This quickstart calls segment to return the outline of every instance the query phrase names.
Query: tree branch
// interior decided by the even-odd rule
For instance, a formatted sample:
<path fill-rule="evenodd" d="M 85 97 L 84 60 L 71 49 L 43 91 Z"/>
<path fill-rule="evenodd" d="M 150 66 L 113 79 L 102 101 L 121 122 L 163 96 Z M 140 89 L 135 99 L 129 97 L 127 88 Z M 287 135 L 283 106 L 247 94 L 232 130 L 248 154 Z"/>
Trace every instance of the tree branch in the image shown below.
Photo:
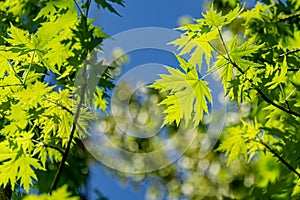
<path fill-rule="evenodd" d="M 291 110 L 281 106 L 277 104 L 267 97 L 259 87 L 250 79 L 251 80 L 249 80 L 254 89 L 258 92 L 263 99 L 268 103 L 285 112 L 295 116 L 300 117 L 300 113 L 295 112 Z M 245 74 L 245 73 L 230 57 L 229 52 L 227 48 L 221 32 L 218 28 L 218 32 L 221 40 L 224 47 L 229 61 L 241 74 Z M 217 51 L 218 53 L 220 52 L 218 51 Z"/>
<path fill-rule="evenodd" d="M 49 144 L 42 142 L 32 139 L 32 141 L 41 145 L 45 147 L 51 148 L 56 150 L 59 151 L 63 156 L 65 152 L 63 150 L 56 146 L 51 144 Z"/>
<path fill-rule="evenodd" d="M 254 88 L 259 94 L 266 102 L 283 111 L 287 113 L 295 116 L 300 117 L 300 113 L 298 113 L 296 112 L 281 106 L 277 104 L 267 97 L 259 87 L 255 84 L 254 84 L 252 80 L 249 80 L 252 85 Z M 236 63 L 231 60 L 230 59 L 231 64 L 236 68 L 237 68 L 240 73 L 244 74 L 244 72 Z"/>
<path fill-rule="evenodd" d="M 288 169 L 294 173 L 300 178 L 300 173 L 291 165 L 281 156 L 273 149 L 261 140 L 260 139 L 260 143 L 268 149 L 274 156 L 280 160 L 280 162 L 284 164 Z"/>
<path fill-rule="evenodd" d="M 69 153 L 72 142 L 75 132 L 77 123 L 79 119 L 80 111 L 80 109 L 84 102 L 84 99 L 86 87 L 86 79 L 87 63 L 85 62 L 83 66 L 83 71 L 82 75 L 84 80 L 83 84 L 81 88 L 80 99 L 80 103 L 79 101 L 78 107 L 75 114 L 73 123 L 70 135 L 65 152 L 64 153 L 62 160 L 58 168 L 54 179 L 49 191 L 50 196 L 52 192 L 52 191 L 56 189 L 58 183 L 66 161 Z"/>
<path fill-rule="evenodd" d="M 10 87 L 19 86 L 23 86 L 23 84 L 7 84 L 5 85 L 0 85 L 0 88 Z"/>
<path fill-rule="evenodd" d="M 290 68 L 286 70 L 288 71 L 292 71 L 296 72 L 300 70 L 300 68 Z"/>
<path fill-rule="evenodd" d="M 300 52 L 300 48 L 299 48 L 297 49 L 296 49 L 289 51 L 286 52 L 277 56 L 276 55 L 276 59 L 283 57 L 287 55 L 293 54 L 299 52 Z"/>
<path fill-rule="evenodd" d="M 291 19 L 294 18 L 300 17 L 300 13 L 296 13 L 298 14 L 293 14 L 286 17 L 277 19 L 277 22 L 283 22 Z"/>

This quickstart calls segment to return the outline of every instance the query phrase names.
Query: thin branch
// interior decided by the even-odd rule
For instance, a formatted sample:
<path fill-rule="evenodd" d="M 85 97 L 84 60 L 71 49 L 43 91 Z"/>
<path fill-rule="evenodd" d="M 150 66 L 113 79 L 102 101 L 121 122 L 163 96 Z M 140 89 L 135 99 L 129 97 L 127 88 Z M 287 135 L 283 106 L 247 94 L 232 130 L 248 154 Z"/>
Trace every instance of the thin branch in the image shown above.
<path fill-rule="evenodd" d="M 0 88 L 8 87 L 19 86 L 23 86 L 23 84 L 7 84 L 5 85 L 0 85 Z"/>
<path fill-rule="evenodd" d="M 25 86 L 25 85 L 22 79 L 17 73 L 15 70 L 13 65 L 8 61 L 7 61 L 10 65 L 14 73 L 14 74 L 22 85 Z"/>
<path fill-rule="evenodd" d="M 267 97 L 259 87 L 253 83 L 253 80 L 249 80 L 252 85 L 254 88 L 259 94 L 266 102 L 283 111 L 287 113 L 295 116 L 300 117 L 300 113 L 295 112 L 279 105 L 277 104 Z M 240 73 L 244 74 L 244 71 L 240 68 L 238 67 L 236 63 L 231 61 L 231 64 L 240 71 Z"/>
<path fill-rule="evenodd" d="M 69 153 L 72 142 L 75 132 L 77 123 L 79 119 L 80 111 L 80 109 L 84 102 L 84 99 L 86 87 L 86 76 L 87 66 L 86 61 L 83 66 L 83 71 L 82 75 L 84 79 L 84 81 L 81 89 L 80 100 L 78 107 L 75 114 L 73 124 L 71 130 L 70 136 L 68 141 L 67 146 L 62 159 L 58 168 L 52 184 L 50 188 L 49 193 L 51 196 L 52 191 L 56 189 L 58 183 L 66 161 Z"/>
<path fill-rule="evenodd" d="M 33 60 L 35 56 L 35 51 L 33 51 L 33 53 L 29 67 L 27 72 L 24 73 L 26 73 L 24 78 L 23 81 L 24 79 L 23 83 L 25 86 L 28 75 L 29 74 L 32 67 Z"/>
<path fill-rule="evenodd" d="M 51 144 L 49 144 L 42 142 L 32 139 L 32 141 L 41 145 L 45 147 L 51 148 L 58 151 L 59 151 L 63 156 L 65 152 L 63 150 L 56 146 Z"/>
<path fill-rule="evenodd" d="M 74 115 L 74 113 L 69 109 L 63 105 L 49 99 L 44 99 L 48 101 L 49 101 L 49 102 L 54 104 L 60 107 L 64 110 L 66 110 L 69 114 Z"/>
<path fill-rule="evenodd" d="M 294 111 L 288 109 L 277 104 L 267 97 L 259 87 L 255 84 L 254 84 L 253 80 L 250 79 L 249 81 L 254 88 L 259 94 L 266 102 L 283 111 L 287 113 L 295 116 L 300 117 L 300 113 L 298 113 Z M 245 73 L 236 63 L 231 60 L 230 60 L 232 65 L 236 68 L 237 68 L 240 73 L 243 74 Z"/>
<path fill-rule="evenodd" d="M 286 17 L 277 19 L 277 22 L 283 22 L 291 19 L 294 18 L 300 17 L 300 13 L 296 13 L 298 14 L 293 14 Z"/>
<path fill-rule="evenodd" d="M 221 41 L 224 47 L 229 60 L 230 61 L 231 60 L 229 54 L 229 52 L 226 45 L 223 37 L 221 32 L 219 28 L 217 28 Z"/>
<path fill-rule="evenodd" d="M 262 91 L 259 87 L 253 84 L 253 81 L 252 84 L 253 85 L 255 86 L 254 87 L 263 99 L 268 103 L 281 110 L 287 113 L 295 116 L 300 117 L 300 113 L 298 113 L 287 108 L 281 106 L 277 104 L 267 97 Z"/>
<path fill-rule="evenodd" d="M 213 45 L 210 41 L 208 42 L 211 47 L 221 56 L 226 60 L 230 61 L 228 60 L 230 59 L 226 57 Z"/>
<path fill-rule="evenodd" d="M 287 108 L 281 106 L 277 104 L 267 97 L 259 87 L 250 79 L 249 81 L 253 87 L 266 102 L 285 112 L 292 115 L 299 117 L 300 117 L 300 113 L 298 113 Z M 225 44 L 225 42 L 222 35 L 221 31 L 218 28 L 219 35 L 223 45 L 226 51 L 226 53 L 230 62 L 241 74 L 245 74 L 245 72 L 230 58 L 228 49 L 227 48 Z"/>
<path fill-rule="evenodd" d="M 290 68 L 288 69 L 287 70 L 287 71 L 291 71 L 296 72 L 300 70 L 300 68 Z"/>
<path fill-rule="evenodd" d="M 299 52 L 300 52 L 300 48 L 299 48 L 289 51 L 286 52 L 277 56 L 276 55 L 276 59 L 283 57 L 287 55 L 293 54 Z"/>
<path fill-rule="evenodd" d="M 274 156 L 280 160 L 280 162 L 284 164 L 289 170 L 293 172 L 300 178 L 300 173 L 291 165 L 281 156 L 273 149 L 268 145 L 261 140 L 260 139 L 260 143 L 268 149 Z"/>

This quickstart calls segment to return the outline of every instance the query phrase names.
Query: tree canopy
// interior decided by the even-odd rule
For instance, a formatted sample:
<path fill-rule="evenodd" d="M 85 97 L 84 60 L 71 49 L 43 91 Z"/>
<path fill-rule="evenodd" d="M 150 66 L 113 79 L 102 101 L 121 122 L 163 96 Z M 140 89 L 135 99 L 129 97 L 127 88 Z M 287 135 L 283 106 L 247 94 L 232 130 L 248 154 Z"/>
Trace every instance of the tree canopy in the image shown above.
<path fill-rule="evenodd" d="M 299 144 L 300 116 L 300 5 L 299 0 L 279 1 L 263 0 L 255 3 L 254 7 L 249 8 L 237 1 L 227 0 L 216 0 L 203 12 L 202 17 L 176 29 L 182 32 L 180 37 L 169 44 L 178 48 L 174 55 L 178 61 L 178 66 L 166 66 L 167 72 L 144 90 L 145 99 L 142 103 L 137 96 L 133 96 L 129 102 L 120 100 L 119 110 L 129 105 L 134 111 L 137 117 L 136 123 L 140 123 L 138 119 L 141 114 L 148 116 L 151 106 L 155 103 L 157 109 L 163 109 L 164 119 L 162 126 L 169 138 L 192 129 L 196 134 L 192 143 L 179 160 L 170 165 L 152 172 L 133 174 L 108 169 L 121 179 L 128 179 L 133 185 L 144 180 L 148 187 L 146 199 L 298 199 L 300 194 Z M 107 137 L 126 150 L 146 154 L 164 146 L 161 136 L 155 136 L 149 139 L 130 136 L 119 137 L 116 122 L 108 111 L 111 92 L 114 87 L 114 73 L 123 63 L 125 57 L 121 57 L 108 65 L 95 59 L 96 54 L 102 52 L 101 43 L 109 37 L 100 27 L 94 25 L 89 15 L 92 0 L 49 0 L 41 1 L 21 0 L 0 1 L 1 30 L 0 45 L 0 150 L 0 199 L 48 200 L 53 199 L 87 199 L 87 194 L 80 189 L 87 184 L 88 174 L 88 165 L 94 160 L 82 143 L 82 139 L 88 137 L 92 122 L 105 124 Z M 209 115 L 212 98 L 211 92 L 214 88 L 207 82 L 207 76 L 217 75 L 223 86 L 229 109 L 225 118 L 223 133 L 220 138 L 215 138 L 218 142 L 204 157 L 200 157 L 202 145 L 208 142 L 205 136 L 210 123 L 204 118 Z M 101 9 L 120 15 L 114 6 L 126 4 L 121 0 L 95 0 L 95 4 Z M 163 152 L 153 163 L 168 159 L 169 152 Z M 118 85 L 118 90 L 127 93 L 131 85 Z M 87 81 L 94 77 L 97 84 L 92 88 Z M 96 66 L 101 70 L 96 72 L 92 66 Z M 99 199 L 105 199 L 100 192 Z M 122 123 L 128 124 L 127 118 Z M 145 164 L 142 159 L 138 164 Z M 182 138 L 181 143 L 187 142 Z"/>

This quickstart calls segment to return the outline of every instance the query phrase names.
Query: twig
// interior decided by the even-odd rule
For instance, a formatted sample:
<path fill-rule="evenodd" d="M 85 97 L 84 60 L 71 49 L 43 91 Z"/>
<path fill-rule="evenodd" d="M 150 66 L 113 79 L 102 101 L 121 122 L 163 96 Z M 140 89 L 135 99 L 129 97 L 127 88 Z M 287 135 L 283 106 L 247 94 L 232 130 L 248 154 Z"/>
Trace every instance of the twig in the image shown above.
<path fill-rule="evenodd" d="M 300 68 L 290 68 L 288 69 L 287 70 L 287 71 L 291 71 L 296 72 L 300 70 Z"/>
<path fill-rule="evenodd" d="M 259 87 L 250 79 L 249 81 L 254 88 L 266 102 L 285 112 L 292 115 L 299 117 L 300 117 L 300 113 L 298 113 L 296 112 L 281 106 L 277 104 L 267 97 Z M 221 32 L 218 28 L 219 35 L 226 52 L 229 61 L 241 74 L 245 74 L 245 73 L 230 57 L 229 52 L 227 48 Z M 217 51 L 218 53 L 220 52 L 218 51 Z"/>
<path fill-rule="evenodd" d="M 49 102 L 54 104 L 60 107 L 64 110 L 66 110 L 69 114 L 74 115 L 74 113 L 69 109 L 65 106 L 56 102 L 49 99 L 44 99 L 48 101 L 49 101 Z"/>
<path fill-rule="evenodd" d="M 80 99 L 80 103 L 79 101 L 78 107 L 75 114 L 73 124 L 71 130 L 70 136 L 68 141 L 66 149 L 63 156 L 62 161 L 61 161 L 54 179 L 49 191 L 50 196 L 52 192 L 52 191 L 56 189 L 57 185 L 66 162 L 70 149 L 75 132 L 77 123 L 78 122 L 80 113 L 80 109 L 84 102 L 84 99 L 86 87 L 86 76 L 87 66 L 86 61 L 83 66 L 83 71 L 82 75 L 84 80 L 81 90 Z"/>
<path fill-rule="evenodd" d="M 276 59 L 283 57 L 287 55 L 293 54 L 299 52 L 300 52 L 300 48 L 296 49 L 293 50 L 289 51 L 288 51 L 277 56 L 276 55 Z"/>
<path fill-rule="evenodd" d="M 277 104 L 267 97 L 263 92 L 257 85 L 253 83 L 253 80 L 249 79 L 251 80 L 249 80 L 252 85 L 254 88 L 266 102 L 285 112 L 292 115 L 299 117 L 300 117 L 300 113 L 298 113 L 296 112 L 281 106 Z M 245 73 L 236 63 L 231 60 L 231 64 L 236 68 L 237 68 L 239 72 L 243 74 Z"/>
<path fill-rule="evenodd" d="M 56 146 L 51 144 L 49 144 L 42 142 L 32 139 L 32 141 L 41 145 L 45 147 L 51 148 L 56 150 L 59 151 L 63 156 L 65 152 L 63 150 Z"/>
<path fill-rule="evenodd" d="M 57 146 L 45 143 L 43 143 L 43 146 L 46 147 L 54 149 L 61 153 L 63 155 L 66 153 L 61 149 L 58 147 Z"/>
<path fill-rule="evenodd" d="M 296 13 L 298 14 L 293 14 L 286 17 L 277 19 L 277 22 L 283 22 L 288 20 L 294 18 L 300 17 L 300 13 Z"/>
<path fill-rule="evenodd" d="M 23 86 L 23 84 L 7 84 L 5 85 L 0 85 L 0 88 L 8 87 L 19 86 Z"/>
<path fill-rule="evenodd" d="M 293 172 L 300 178 L 300 173 L 291 165 L 281 156 L 273 149 L 261 140 L 260 139 L 260 143 L 268 149 L 274 156 L 280 160 L 280 162 L 284 164 L 289 170 Z"/>
<path fill-rule="evenodd" d="M 29 67 L 27 72 L 24 73 L 26 73 L 23 80 L 24 80 L 23 83 L 25 86 L 26 82 L 28 75 L 29 74 L 32 67 L 32 65 L 35 55 L 35 51 L 34 49 L 33 53 Z"/>

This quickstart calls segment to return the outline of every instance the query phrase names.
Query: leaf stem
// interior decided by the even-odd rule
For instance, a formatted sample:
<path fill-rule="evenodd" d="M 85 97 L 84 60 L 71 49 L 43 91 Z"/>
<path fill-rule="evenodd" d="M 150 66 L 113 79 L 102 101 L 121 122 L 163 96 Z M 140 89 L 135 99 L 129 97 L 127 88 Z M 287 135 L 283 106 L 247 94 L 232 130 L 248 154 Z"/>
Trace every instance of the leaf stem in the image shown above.
<path fill-rule="evenodd" d="M 225 63 L 214 69 L 208 70 L 206 74 L 205 75 L 200 78 L 203 79 L 215 72 L 217 71 L 226 65 L 230 63 L 229 61 Z"/>
<path fill-rule="evenodd" d="M 25 84 L 24 84 L 22 79 L 17 73 L 15 70 L 13 65 L 8 61 L 7 61 L 10 65 L 13 71 L 15 76 L 19 81 L 22 86 L 25 86 Z"/>
<path fill-rule="evenodd" d="M 220 38 L 225 50 L 229 60 L 231 60 L 229 54 L 229 52 L 226 45 L 223 37 L 221 32 L 219 28 L 217 26 L 217 28 Z"/>
<path fill-rule="evenodd" d="M 8 87 L 19 86 L 23 86 L 23 84 L 7 84 L 5 85 L 0 85 L 0 88 Z"/>
<path fill-rule="evenodd" d="M 288 69 L 287 70 L 287 71 L 291 71 L 295 72 L 300 71 L 300 68 L 290 68 Z"/>
<path fill-rule="evenodd" d="M 229 58 L 225 57 L 213 44 L 209 41 L 208 40 L 209 45 L 221 56 L 226 60 L 230 61 L 229 60 Z"/>
<path fill-rule="evenodd" d="M 28 74 L 29 74 L 32 67 L 33 60 L 35 56 L 35 51 L 34 49 L 33 53 L 29 67 L 27 72 L 24 73 L 26 73 L 24 78 L 23 81 L 24 79 L 23 84 L 25 85 L 26 84 L 26 80 L 28 76 Z"/>
<path fill-rule="evenodd" d="M 83 16 L 82 10 L 81 9 L 79 5 L 76 0 L 74 0 L 74 2 L 77 8 L 80 13 L 81 16 Z"/>

